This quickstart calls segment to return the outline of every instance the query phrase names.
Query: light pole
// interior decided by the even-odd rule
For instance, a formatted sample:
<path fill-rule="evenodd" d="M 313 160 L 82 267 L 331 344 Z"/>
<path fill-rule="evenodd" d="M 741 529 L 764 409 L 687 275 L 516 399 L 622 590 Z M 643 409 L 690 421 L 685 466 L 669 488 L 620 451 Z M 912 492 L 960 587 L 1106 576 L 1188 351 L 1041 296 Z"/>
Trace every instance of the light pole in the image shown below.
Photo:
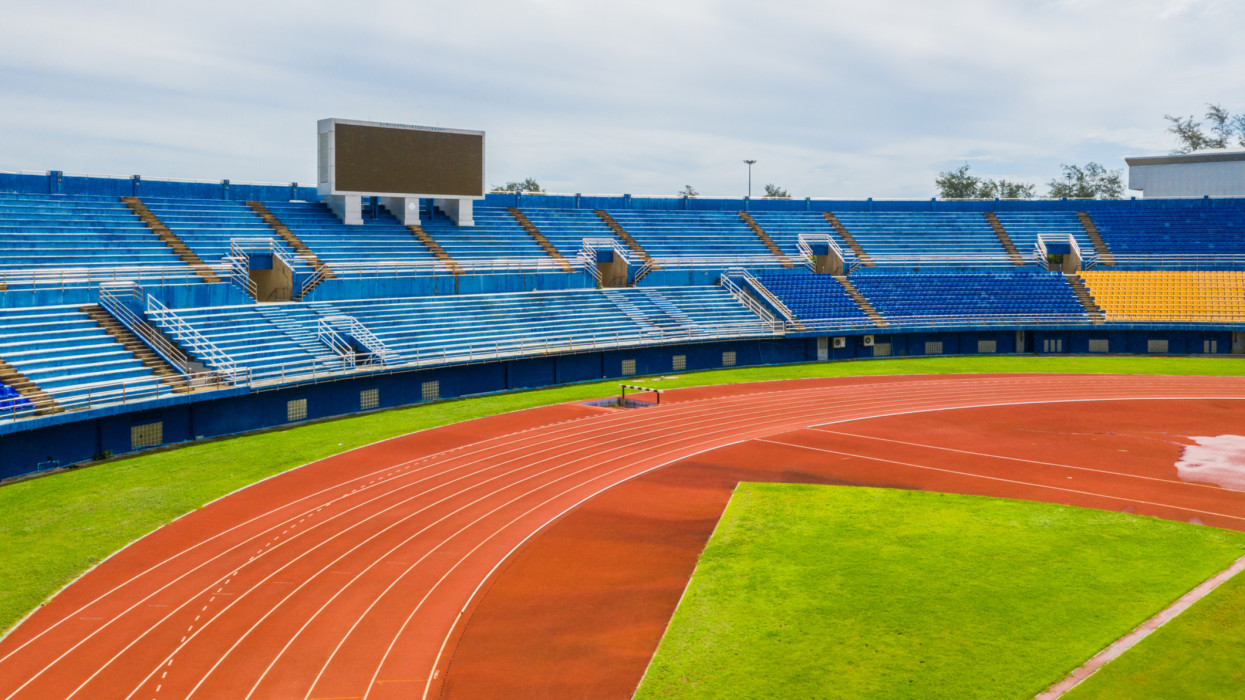
<path fill-rule="evenodd" d="M 744 161 L 748 167 L 748 197 L 751 198 L 751 169 L 753 165 L 757 162 L 755 159 L 745 159 Z"/>

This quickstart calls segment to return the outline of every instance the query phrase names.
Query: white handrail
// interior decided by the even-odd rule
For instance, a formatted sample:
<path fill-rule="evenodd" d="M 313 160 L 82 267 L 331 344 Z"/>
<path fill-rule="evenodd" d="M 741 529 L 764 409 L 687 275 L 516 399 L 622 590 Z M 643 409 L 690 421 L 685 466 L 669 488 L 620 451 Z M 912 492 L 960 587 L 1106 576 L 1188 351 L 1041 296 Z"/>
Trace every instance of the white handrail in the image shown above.
<path fill-rule="evenodd" d="M 141 309 L 146 292 L 135 282 L 103 283 L 98 288 L 99 305 L 184 375 L 188 375 L 193 373 L 190 361 L 186 354 L 130 306 L 135 303 Z"/>
<path fill-rule="evenodd" d="M 720 279 L 720 285 L 729 292 L 741 303 L 754 313 L 777 334 L 785 332 L 786 324 L 777 318 L 766 308 L 745 292 L 727 275 L 723 275 Z"/>
<path fill-rule="evenodd" d="M 148 317 L 172 336 L 174 341 L 189 349 L 190 354 L 206 365 L 211 366 L 222 379 L 238 384 L 245 376 L 245 369 L 240 369 L 231 357 L 156 298 L 148 293 L 146 312 Z"/>
<path fill-rule="evenodd" d="M 739 276 L 759 294 L 763 296 L 783 316 L 788 327 L 799 325 L 794 313 L 775 295 L 748 271 L 741 268 L 729 268 L 723 277 Z"/>
<path fill-rule="evenodd" d="M 318 326 L 321 333 L 329 335 L 330 339 L 339 340 L 349 346 L 348 342 L 340 338 L 335 328 L 345 327 L 345 333 L 354 339 L 370 352 L 370 361 L 377 361 L 381 364 L 386 364 L 399 355 L 391 350 L 377 337 L 359 321 L 355 317 L 343 314 L 320 317 Z M 336 348 L 330 341 L 324 341 L 332 347 Z M 351 365 L 355 363 L 352 358 Z"/>

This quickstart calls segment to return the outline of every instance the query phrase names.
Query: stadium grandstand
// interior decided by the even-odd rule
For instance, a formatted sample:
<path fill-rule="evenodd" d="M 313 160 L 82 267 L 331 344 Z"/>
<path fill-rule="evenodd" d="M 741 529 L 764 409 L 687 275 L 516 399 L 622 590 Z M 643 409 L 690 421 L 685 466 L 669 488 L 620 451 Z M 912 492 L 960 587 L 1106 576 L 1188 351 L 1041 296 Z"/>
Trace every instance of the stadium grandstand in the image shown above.
<path fill-rule="evenodd" d="M 1235 199 L 980 201 L 863 201 L 486 193 L 469 152 L 467 168 L 442 175 L 456 190 L 407 172 L 399 185 L 363 183 L 345 160 L 316 186 L 71 175 L 60 172 L 0 172 L 0 476 L 5 478 L 134 450 L 422 401 L 561 383 L 728 366 L 916 355 L 1003 353 L 1245 354 L 1245 202 Z"/>

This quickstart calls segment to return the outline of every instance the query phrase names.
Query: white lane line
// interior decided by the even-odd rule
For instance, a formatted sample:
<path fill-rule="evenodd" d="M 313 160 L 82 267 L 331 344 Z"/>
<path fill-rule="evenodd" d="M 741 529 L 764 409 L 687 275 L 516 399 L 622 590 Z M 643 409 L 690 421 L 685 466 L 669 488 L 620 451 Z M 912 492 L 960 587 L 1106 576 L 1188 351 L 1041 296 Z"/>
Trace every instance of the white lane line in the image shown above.
<path fill-rule="evenodd" d="M 930 466 L 866 455 L 779 441 L 759 437 L 756 441 L 788 447 L 880 462 L 913 468 L 1012 484 L 1108 499 L 1128 503 L 1140 504 L 1243 521 L 1245 517 L 1137 499 L 1122 497 L 1101 493 L 1048 485 L 1043 484 Z"/>
<path fill-rule="evenodd" d="M 1204 597 L 1237 575 L 1245 569 L 1245 555 L 1235 561 L 1231 566 L 1203 582 L 1163 610 L 1143 623 L 1128 634 L 1108 646 L 1062 680 L 1037 696 L 1035 700 L 1055 700 L 1090 677 L 1108 663 L 1132 648 L 1148 636 L 1175 618 Z"/>
<path fill-rule="evenodd" d="M 1118 471 L 1085 467 L 1032 459 L 993 454 L 927 444 L 838 431 L 815 427 L 808 430 L 822 433 L 929 449 L 1017 462 L 1111 475 L 1183 486 L 1190 486 L 1222 491 L 1219 487 L 1208 484 L 1203 484 L 1174 479 L 1168 479 Z"/>

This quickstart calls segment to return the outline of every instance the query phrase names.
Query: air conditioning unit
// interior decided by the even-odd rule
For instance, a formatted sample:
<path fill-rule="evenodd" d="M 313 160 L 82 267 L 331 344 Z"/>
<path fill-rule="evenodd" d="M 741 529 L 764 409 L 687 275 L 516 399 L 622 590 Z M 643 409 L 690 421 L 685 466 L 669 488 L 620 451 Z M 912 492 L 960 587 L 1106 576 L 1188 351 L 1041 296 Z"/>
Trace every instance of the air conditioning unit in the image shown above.
<path fill-rule="evenodd" d="M 874 346 L 874 335 L 865 335 L 861 337 L 863 346 L 868 347 Z"/>
<path fill-rule="evenodd" d="M 846 348 L 846 337 L 834 337 L 832 340 L 832 347 L 836 349 Z"/>

